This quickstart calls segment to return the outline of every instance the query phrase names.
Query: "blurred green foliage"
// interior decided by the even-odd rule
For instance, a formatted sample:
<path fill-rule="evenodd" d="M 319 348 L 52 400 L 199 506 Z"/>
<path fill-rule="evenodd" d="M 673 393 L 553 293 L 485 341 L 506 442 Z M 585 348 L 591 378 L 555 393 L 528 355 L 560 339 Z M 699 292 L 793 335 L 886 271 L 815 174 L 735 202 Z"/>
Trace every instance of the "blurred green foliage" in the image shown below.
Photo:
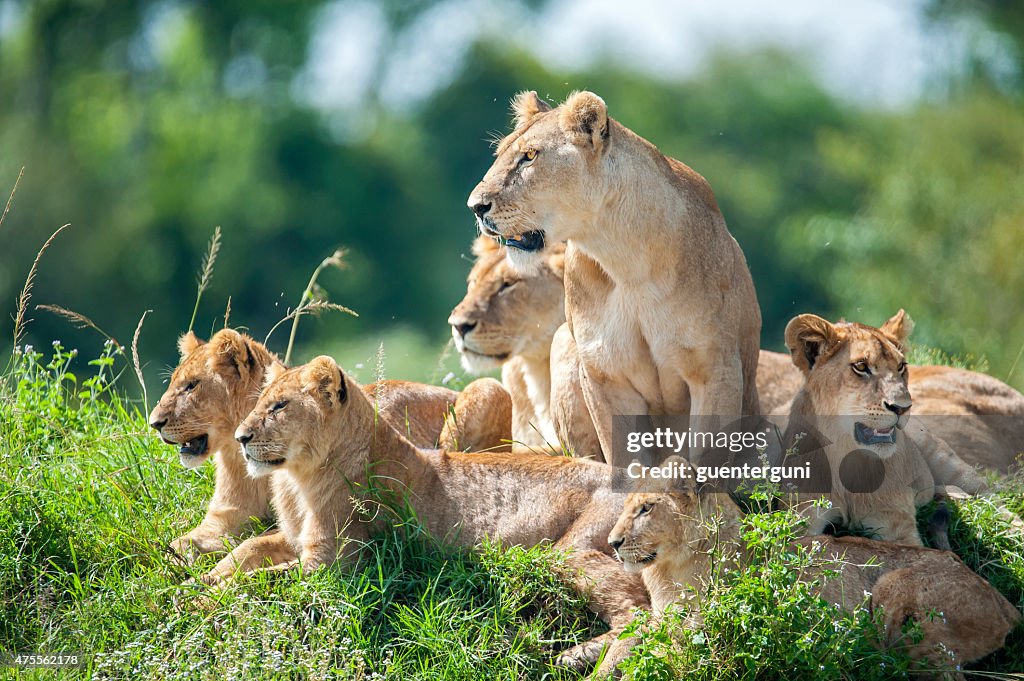
<path fill-rule="evenodd" d="M 584 73 L 554 72 L 514 47 L 489 41 L 475 45 L 453 82 L 418 106 L 396 112 L 368 97 L 359 135 L 338 135 L 332 121 L 294 96 L 320 2 L 102 3 L 53 0 L 19 3 L 20 21 L 0 41 L 0 187 L 9 187 L 25 165 L 13 210 L 1 228 L 0 299 L 13 305 L 38 246 L 60 224 L 73 224 L 43 257 L 32 303 L 56 303 L 87 315 L 125 343 L 143 310 L 152 308 L 140 341 L 143 359 L 174 363 L 173 335 L 186 328 L 194 300 L 196 271 L 213 227 L 222 226 L 224 242 L 196 327 L 201 335 L 220 325 L 230 295 L 232 325 L 245 325 L 259 338 L 294 305 L 313 268 L 339 244 L 350 248 L 347 270 L 326 272 L 320 282 L 335 300 L 360 312 L 360 318 L 328 315 L 300 326 L 299 360 L 323 351 L 370 361 L 380 335 L 399 338 L 401 378 L 438 380 L 448 312 L 462 296 L 473 223 L 464 199 L 490 163 L 489 135 L 506 131 L 508 98 L 527 87 L 556 102 L 572 89 L 591 88 L 606 98 L 613 116 L 708 177 L 754 274 L 764 318 L 762 344 L 778 349 L 786 320 L 804 310 L 878 324 L 901 306 L 918 321 L 918 339 L 951 352 L 984 355 L 996 377 L 1006 378 L 1024 342 L 1024 119 L 1019 90 L 993 86 L 980 72 L 922 104 L 900 111 L 874 111 L 837 100 L 825 92 L 798 57 L 772 51 L 718 56 L 688 82 L 658 80 L 607 62 Z M 979 21 L 1000 21 L 1000 30 L 1016 30 L 1000 3 L 981 3 L 969 10 L 934 2 L 931 17 L 971 11 Z M 34 311 L 28 339 L 40 344 L 69 334 L 66 322 Z M 385 2 L 385 16 L 394 26 L 407 25 L 432 2 Z M 270 345 L 282 351 L 288 335 L 278 330 Z M 1024 367 L 1018 365 L 1011 382 L 1024 387 Z"/>

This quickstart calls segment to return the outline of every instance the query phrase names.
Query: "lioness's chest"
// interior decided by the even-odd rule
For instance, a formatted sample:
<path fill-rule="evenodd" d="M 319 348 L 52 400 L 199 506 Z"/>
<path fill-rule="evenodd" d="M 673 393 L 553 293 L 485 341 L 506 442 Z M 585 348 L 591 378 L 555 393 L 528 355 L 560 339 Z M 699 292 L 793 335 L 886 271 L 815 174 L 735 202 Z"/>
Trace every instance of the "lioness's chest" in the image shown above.
<path fill-rule="evenodd" d="M 650 413 L 686 413 L 689 408 L 689 392 L 685 379 L 690 340 L 671 311 L 672 306 L 657 289 L 634 289 L 627 291 L 605 281 L 589 280 L 586 273 L 581 273 L 573 284 L 567 286 L 567 312 L 571 317 L 573 331 L 581 361 L 590 379 L 608 387 L 634 391 L 646 402 Z"/>

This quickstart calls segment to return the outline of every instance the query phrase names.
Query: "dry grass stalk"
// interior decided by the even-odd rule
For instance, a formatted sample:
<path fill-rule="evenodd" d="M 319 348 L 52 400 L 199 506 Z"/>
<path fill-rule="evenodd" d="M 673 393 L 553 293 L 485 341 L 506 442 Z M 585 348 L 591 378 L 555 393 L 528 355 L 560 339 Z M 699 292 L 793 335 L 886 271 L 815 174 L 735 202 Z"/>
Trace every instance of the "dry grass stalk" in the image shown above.
<path fill-rule="evenodd" d="M 208 248 L 203 260 L 202 267 L 197 282 L 197 294 L 193 312 L 189 325 L 188 330 L 192 332 L 202 295 L 211 283 L 214 266 L 221 244 L 221 228 L 216 226 L 208 246 Z"/>
<path fill-rule="evenodd" d="M 27 311 L 35 278 L 41 258 L 44 253 L 62 231 L 71 225 L 65 224 L 56 230 L 47 240 L 38 252 L 27 277 L 23 288 L 19 296 L 14 328 L 14 346 L 18 345 L 24 333 L 24 327 L 26 323 L 25 315 Z"/>

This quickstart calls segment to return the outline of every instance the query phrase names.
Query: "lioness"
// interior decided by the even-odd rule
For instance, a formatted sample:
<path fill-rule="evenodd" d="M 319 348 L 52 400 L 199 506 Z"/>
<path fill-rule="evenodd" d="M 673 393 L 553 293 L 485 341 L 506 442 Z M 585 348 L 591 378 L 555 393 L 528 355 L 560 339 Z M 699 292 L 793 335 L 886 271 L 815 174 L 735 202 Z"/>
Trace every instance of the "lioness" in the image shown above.
<path fill-rule="evenodd" d="M 480 236 L 474 241 L 472 251 L 476 259 L 467 279 L 467 292 L 463 299 L 453 310 L 448 321 L 464 369 L 472 373 L 481 373 L 501 367 L 502 381 L 512 398 L 512 437 L 514 442 L 529 447 L 541 447 L 559 443 L 553 426 L 549 401 L 551 394 L 551 338 L 565 319 L 562 277 L 564 245 L 553 245 L 535 269 L 529 273 L 516 270 L 507 260 L 504 249 L 492 239 Z"/>
<path fill-rule="evenodd" d="M 554 110 L 531 91 L 514 98 L 515 130 L 498 145 L 496 160 L 467 201 L 484 234 L 504 240 L 514 261 L 529 263 L 548 245 L 568 241 L 565 259 L 566 316 L 578 350 L 583 391 L 607 461 L 624 466 L 626 454 L 612 449 L 612 416 L 616 414 L 687 414 L 725 417 L 759 413 L 756 378 L 761 320 L 753 284 L 743 253 L 727 229 L 712 192 L 704 178 L 680 162 L 662 155 L 653 145 L 610 118 L 604 100 L 591 92 L 577 92 Z"/>
<path fill-rule="evenodd" d="M 956 668 L 1001 648 L 1009 631 L 1020 621 L 1020 613 L 1002 595 L 951 552 L 890 544 L 857 537 L 820 536 L 799 538 L 795 543 L 804 547 L 820 546 L 821 563 L 802 570 L 802 579 L 820 582 L 821 597 L 842 609 L 853 610 L 870 595 L 870 607 L 883 609 L 883 644 L 905 648 L 910 656 L 942 669 Z M 653 612 L 659 617 L 669 605 L 699 599 L 712 578 L 715 556 L 743 555 L 740 533 L 741 512 L 727 495 L 690 489 L 630 494 L 609 539 L 629 572 L 639 572 L 651 595 Z M 921 642 L 911 644 L 902 634 L 902 625 L 912 619 L 924 630 Z M 832 578 L 825 571 L 839 572 Z"/>
<path fill-rule="evenodd" d="M 639 580 L 620 571 L 606 540 L 625 495 L 611 491 L 612 468 L 577 458 L 527 454 L 467 454 L 419 450 L 386 421 L 376 418 L 373 405 L 358 385 L 328 357 L 319 357 L 304 366 L 278 373 L 265 389 L 256 406 L 236 431 L 253 477 L 273 473 L 273 500 L 282 532 L 246 540 L 202 579 L 209 584 L 223 583 L 238 571 L 284 570 L 300 564 L 304 573 L 351 556 L 386 519 L 378 512 L 371 519 L 355 511 L 365 498 L 373 503 L 370 484 L 405 498 L 431 535 L 460 546 L 474 546 L 487 537 L 512 545 L 532 546 L 551 541 L 556 549 L 570 551 L 568 559 L 575 585 L 589 594 L 591 607 L 611 628 L 611 632 L 563 653 L 559 661 L 574 666 L 595 661 L 605 643 L 613 642 L 618 631 L 630 620 L 630 607 L 647 607 L 648 599 Z M 621 656 L 613 647 L 604 664 L 607 671 Z"/>
<path fill-rule="evenodd" d="M 284 366 L 262 343 L 228 328 L 217 332 L 207 344 L 190 331 L 179 339 L 180 362 L 172 375 L 167 389 L 151 413 L 148 421 L 166 443 L 178 445 L 181 463 L 190 468 L 198 467 L 212 455 L 216 463 L 215 488 L 205 518 L 196 528 L 171 542 L 170 547 L 179 557 L 193 558 L 198 554 L 224 551 L 253 519 L 267 519 L 270 512 L 270 492 L 266 479 L 249 478 L 234 433 L 238 425 L 254 407 L 269 369 Z M 511 403 L 504 389 L 494 379 L 480 379 L 471 383 L 461 395 L 445 388 L 397 381 L 383 381 L 364 387 L 377 406 L 382 417 L 391 421 L 414 441 L 425 446 L 440 444 L 454 449 L 464 446 L 480 449 L 499 447 L 510 437 Z"/>
<path fill-rule="evenodd" d="M 879 328 L 844 322 L 833 324 L 810 313 L 795 317 L 787 326 L 784 335 L 795 365 L 805 374 L 806 382 L 794 399 L 783 445 L 797 448 L 811 463 L 823 488 L 797 496 L 801 503 L 822 493 L 829 505 L 802 503 L 802 511 L 810 516 L 809 533 L 820 534 L 831 524 L 840 523 L 874 532 L 879 539 L 921 546 L 915 519 L 915 508 L 931 500 L 936 492 L 936 479 L 943 485 L 954 485 L 974 494 L 985 487 L 972 468 L 922 428 L 907 422 L 912 403 L 907 382 L 907 367 L 902 348 L 914 325 L 902 309 Z"/>

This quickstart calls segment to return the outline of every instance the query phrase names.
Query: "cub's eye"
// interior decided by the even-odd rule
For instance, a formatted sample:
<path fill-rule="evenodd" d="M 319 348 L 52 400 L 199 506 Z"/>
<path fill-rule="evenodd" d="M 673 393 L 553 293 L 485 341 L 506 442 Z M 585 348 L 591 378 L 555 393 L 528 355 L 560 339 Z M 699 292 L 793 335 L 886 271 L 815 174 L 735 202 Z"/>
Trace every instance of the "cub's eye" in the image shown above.
<path fill-rule="evenodd" d="M 907 363 L 904 361 L 899 364 L 897 369 L 898 373 L 902 375 L 906 373 L 907 369 Z"/>
<path fill-rule="evenodd" d="M 499 289 L 499 293 L 503 292 L 513 287 L 518 281 L 511 281 L 507 280 L 503 281 Z"/>
<path fill-rule="evenodd" d="M 654 506 L 654 504 L 646 503 L 641 506 L 639 511 L 637 514 L 638 517 L 650 513 Z"/>
<path fill-rule="evenodd" d="M 287 406 L 288 402 L 287 400 L 282 400 L 277 402 L 271 407 L 270 412 L 272 413 L 277 412 L 283 409 Z"/>
<path fill-rule="evenodd" d="M 866 362 L 862 361 L 851 364 L 852 370 L 857 374 L 865 377 L 870 375 L 871 373 L 870 369 Z"/>
<path fill-rule="evenodd" d="M 190 381 L 183 387 L 183 391 L 187 393 L 192 391 L 196 388 L 199 383 L 199 379 L 195 379 Z"/>

